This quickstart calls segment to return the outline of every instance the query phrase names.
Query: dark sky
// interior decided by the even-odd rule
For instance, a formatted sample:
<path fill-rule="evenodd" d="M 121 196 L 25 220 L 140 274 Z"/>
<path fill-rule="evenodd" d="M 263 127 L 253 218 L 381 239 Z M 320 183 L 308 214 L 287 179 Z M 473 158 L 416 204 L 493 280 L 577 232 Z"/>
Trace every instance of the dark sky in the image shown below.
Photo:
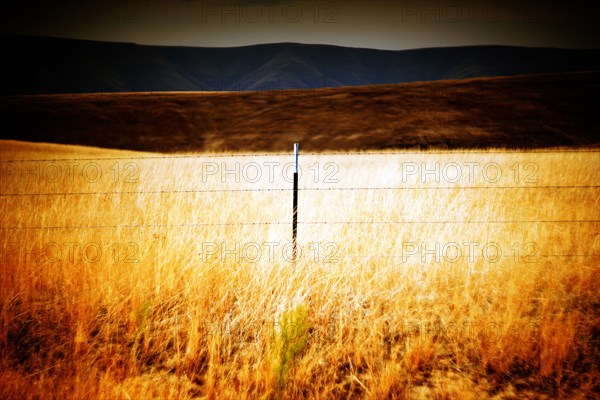
<path fill-rule="evenodd" d="M 396 50 L 411 48 L 487 44 L 493 44 L 574 48 L 600 48 L 599 19 L 591 6 L 549 1 L 475 1 L 355 0 L 337 1 L 319 0 L 211 1 L 189 0 L 55 1 L 35 2 L 24 0 L 5 4 L 1 14 L 3 32 L 149 44 L 224 47 L 262 43 L 285 42 L 317 43 Z"/>

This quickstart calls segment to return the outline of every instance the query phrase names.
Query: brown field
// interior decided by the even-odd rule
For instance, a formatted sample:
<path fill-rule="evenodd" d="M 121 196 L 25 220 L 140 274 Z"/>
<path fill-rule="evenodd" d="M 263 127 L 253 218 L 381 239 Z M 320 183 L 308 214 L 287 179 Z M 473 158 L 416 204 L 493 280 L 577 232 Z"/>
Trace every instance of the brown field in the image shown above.
<path fill-rule="evenodd" d="M 11 139 L 160 152 L 193 151 L 290 151 L 293 142 L 301 142 L 304 151 L 376 150 L 402 148 L 529 148 L 600 145 L 600 130 L 596 106 L 600 89 L 600 72 L 589 72 L 472 79 L 404 84 L 288 91 L 219 93 L 194 92 L 176 93 L 110 93 L 0 97 L 0 113 L 3 123 L 0 139 Z"/>
<path fill-rule="evenodd" d="M 238 157 L 207 152 L 165 157 L 159 154 L 0 140 L 0 399 L 74 398 L 97 399 L 197 398 L 266 399 L 335 398 L 402 399 L 511 399 L 598 398 L 600 394 L 600 153 L 588 149 L 428 151 L 301 155 L 298 260 L 293 264 L 288 257 L 292 195 L 282 168 L 292 157 L 266 154 Z M 223 148 L 206 133 L 201 146 Z M 279 129 L 294 128 L 285 119 L 272 121 Z M 127 137 L 118 137 L 120 146 L 127 147 Z M 339 110 L 352 119 L 352 110 Z"/>

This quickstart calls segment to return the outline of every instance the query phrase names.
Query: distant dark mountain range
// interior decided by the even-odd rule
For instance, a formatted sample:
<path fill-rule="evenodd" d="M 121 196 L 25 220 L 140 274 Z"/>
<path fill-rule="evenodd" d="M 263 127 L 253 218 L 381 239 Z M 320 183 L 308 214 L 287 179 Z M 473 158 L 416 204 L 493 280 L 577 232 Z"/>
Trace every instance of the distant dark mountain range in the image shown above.
<path fill-rule="evenodd" d="M 244 91 L 351 86 L 525 74 L 600 70 L 600 50 L 578 50 L 500 46 L 476 46 L 392 51 L 290 43 L 271 44 L 226 48 L 155 46 L 42 37 L 2 35 L 1 39 L 5 56 L 5 65 L 0 94 L 29 94 L 163 91 Z"/>

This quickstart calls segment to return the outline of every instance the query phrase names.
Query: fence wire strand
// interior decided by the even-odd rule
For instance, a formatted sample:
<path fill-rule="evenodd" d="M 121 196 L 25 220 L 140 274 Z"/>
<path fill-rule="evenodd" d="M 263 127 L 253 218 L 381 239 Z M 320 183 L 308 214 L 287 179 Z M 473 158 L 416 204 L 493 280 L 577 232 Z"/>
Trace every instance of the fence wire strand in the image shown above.
<path fill-rule="evenodd" d="M 571 149 L 511 149 L 494 151 L 480 150 L 454 150 L 450 149 L 446 150 L 416 150 L 381 152 L 304 152 L 301 156 L 368 156 L 375 155 L 379 156 L 394 155 L 438 155 L 442 154 L 446 155 L 497 154 L 541 154 L 600 153 L 600 148 L 575 150 Z M 141 156 L 117 157 L 104 157 L 64 158 L 42 159 L 18 159 L 0 160 L 0 163 L 51 162 L 96 161 L 139 160 L 159 160 L 182 159 L 191 159 L 200 160 L 208 158 L 265 157 L 289 157 L 291 153 L 239 153 L 217 154 L 193 154 L 152 156 L 152 155 Z"/>
<path fill-rule="evenodd" d="M 215 227 L 248 226 L 291 225 L 292 222 L 275 221 L 269 222 L 258 222 L 212 222 L 161 224 L 131 224 L 109 225 L 83 225 L 61 226 L 31 226 L 17 227 L 1 226 L 0 230 L 54 230 L 63 229 L 67 230 L 90 229 L 130 229 L 163 228 L 200 227 Z M 535 224 L 539 223 L 544 224 L 569 224 L 574 223 L 591 224 L 600 223 L 600 219 L 596 220 L 592 219 L 590 220 L 484 220 L 462 221 L 450 220 L 428 221 L 318 221 L 297 221 L 298 225 L 402 225 L 404 224 L 409 225 L 430 224 L 434 225 L 443 224 Z"/>
<path fill-rule="evenodd" d="M 61 226 L 0 226 L 0 231 L 57 230 L 141 229 L 243 227 L 241 226 L 283 226 L 292 225 L 292 222 L 273 221 L 258 221 L 254 222 L 216 222 L 172 223 L 101 225 L 103 224 Z M 291 192 L 293 188 L 254 188 L 228 189 L 195 189 L 83 192 L 15 193 L 0 193 L 0 199 L 23 197 L 80 196 L 161 195 L 170 194 L 250 193 L 255 192 Z M 361 221 L 298 221 L 298 225 L 336 225 L 359 226 L 363 225 L 382 226 L 432 224 L 430 225 L 453 224 L 457 225 L 484 224 L 599 224 L 600 219 L 568 220 L 482 220 L 460 221 L 453 220 Z M 528 190 L 532 189 L 543 190 L 598 190 L 600 185 L 551 185 L 535 186 L 443 186 L 421 187 L 305 187 L 297 190 L 307 192 L 317 192 L 321 191 L 334 192 L 360 191 L 455 190 Z M 339 152 L 303 153 L 303 156 L 365 156 L 376 155 L 380 156 L 409 155 L 425 156 L 432 154 L 456 155 L 463 154 L 471 155 L 480 154 L 509 154 L 600 153 L 600 148 L 583 150 L 561 149 L 482 151 L 454 151 L 450 149 L 436 151 L 416 150 L 381 152 Z M 158 156 L 78 158 L 30 159 L 0 160 L 0 163 L 57 162 L 139 160 L 170 160 L 185 159 L 196 160 L 222 158 L 253 157 L 289 157 L 290 153 L 266 153 L 256 154 L 233 153 L 201 155 L 193 154 Z M 539 257 L 569 258 L 586 257 L 592 258 L 600 257 L 598 254 L 546 254 Z M 397 258 L 397 255 L 373 255 L 357 254 L 340 256 L 343 258 Z"/>
<path fill-rule="evenodd" d="M 38 193 L 0 193 L 0 197 L 54 196 L 87 195 L 131 195 L 154 194 L 180 194 L 213 193 L 260 192 L 288 192 L 294 190 L 291 188 L 254 188 L 252 189 L 199 189 L 165 190 L 133 191 L 80 192 L 60 192 Z M 298 191 L 391 191 L 397 190 L 399 191 L 408 190 L 494 190 L 539 189 L 600 189 L 600 185 L 545 185 L 543 186 L 479 186 L 411 187 L 352 187 L 330 188 L 299 188 Z"/>

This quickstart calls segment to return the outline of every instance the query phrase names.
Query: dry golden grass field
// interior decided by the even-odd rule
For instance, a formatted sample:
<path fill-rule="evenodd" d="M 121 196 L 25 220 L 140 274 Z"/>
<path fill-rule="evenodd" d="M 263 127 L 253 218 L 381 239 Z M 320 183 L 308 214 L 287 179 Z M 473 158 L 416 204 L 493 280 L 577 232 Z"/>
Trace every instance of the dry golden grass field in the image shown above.
<path fill-rule="evenodd" d="M 203 153 L 168 155 L 0 140 L 0 399 L 136 399 L 165 398 L 298 399 L 302 398 L 443 399 L 599 398 L 600 394 L 600 155 L 597 150 L 573 149 L 534 151 L 405 151 L 374 153 L 300 155 L 298 258 L 293 263 L 290 256 L 292 197 L 290 155 L 266 154 L 235 156 Z"/>

